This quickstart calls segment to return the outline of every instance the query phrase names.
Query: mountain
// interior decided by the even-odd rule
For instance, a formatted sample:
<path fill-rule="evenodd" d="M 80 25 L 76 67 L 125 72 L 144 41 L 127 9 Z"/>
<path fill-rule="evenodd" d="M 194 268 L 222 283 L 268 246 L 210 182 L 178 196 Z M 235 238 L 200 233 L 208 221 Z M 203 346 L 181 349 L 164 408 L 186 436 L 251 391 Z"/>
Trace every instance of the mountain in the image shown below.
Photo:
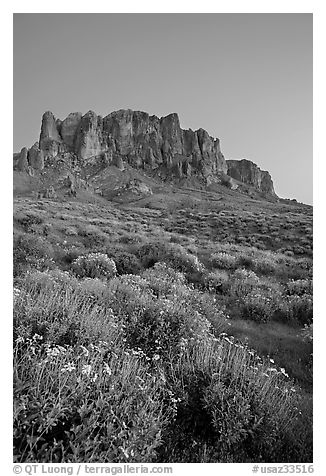
<path fill-rule="evenodd" d="M 112 196 L 112 184 L 114 191 L 121 188 L 141 194 L 152 184 L 173 183 L 181 186 L 190 185 L 196 188 L 206 188 L 218 184 L 233 190 L 272 200 L 277 199 L 269 173 L 261 170 L 256 164 L 246 160 L 226 160 L 221 151 L 219 139 L 211 137 L 204 129 L 192 130 L 181 129 L 178 115 L 173 113 L 161 118 L 144 112 L 127 109 L 113 112 L 103 118 L 90 110 L 84 115 L 79 112 L 70 113 L 64 120 L 57 119 L 50 110 L 43 114 L 39 140 L 28 150 L 25 146 L 19 154 L 14 154 L 14 171 L 25 173 L 25 180 L 21 178 L 27 187 L 26 176 L 33 177 L 34 191 L 40 191 L 50 186 L 67 188 L 69 193 L 73 194 L 82 187 L 87 188 L 91 185 L 97 192 L 107 197 Z M 127 171 L 127 182 L 121 173 Z"/>

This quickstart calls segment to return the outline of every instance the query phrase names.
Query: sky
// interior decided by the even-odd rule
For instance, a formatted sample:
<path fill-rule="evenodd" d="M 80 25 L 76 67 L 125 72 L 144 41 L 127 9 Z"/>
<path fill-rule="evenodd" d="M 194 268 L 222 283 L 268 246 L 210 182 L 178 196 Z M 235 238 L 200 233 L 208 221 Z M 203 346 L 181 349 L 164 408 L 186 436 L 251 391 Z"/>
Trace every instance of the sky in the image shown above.
<path fill-rule="evenodd" d="M 276 193 L 280 196 L 312 204 L 313 153 L 312 148 L 312 14 L 289 13 L 245 14 L 74 14 L 19 14 L 14 15 L 13 59 L 14 91 L 14 152 L 25 146 L 30 147 L 39 137 L 42 113 L 50 109 L 56 117 L 63 119 L 71 112 L 92 110 L 103 116 L 115 110 L 129 108 L 161 116 L 177 111 L 183 129 L 205 128 L 210 135 L 220 139 L 222 151 L 226 159 L 248 159 L 271 173 Z"/>

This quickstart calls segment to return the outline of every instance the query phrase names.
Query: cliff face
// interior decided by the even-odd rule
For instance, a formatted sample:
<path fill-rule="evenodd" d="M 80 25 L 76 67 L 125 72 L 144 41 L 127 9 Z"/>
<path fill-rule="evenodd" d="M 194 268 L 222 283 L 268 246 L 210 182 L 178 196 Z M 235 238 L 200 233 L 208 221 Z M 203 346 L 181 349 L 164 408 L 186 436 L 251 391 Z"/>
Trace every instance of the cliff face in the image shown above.
<path fill-rule="evenodd" d="M 197 173 L 207 179 L 218 172 L 227 172 L 226 162 L 220 148 L 219 140 L 211 137 L 202 128 L 197 131 L 183 130 L 180 126 L 178 115 L 174 113 L 162 118 L 151 116 L 144 112 L 128 110 L 119 110 L 103 118 L 90 111 L 83 116 L 79 113 L 72 113 L 62 121 L 56 119 L 51 112 L 46 112 L 43 116 L 39 143 L 45 159 L 69 152 L 74 153 L 83 164 L 96 157 L 102 156 L 107 164 L 125 162 L 136 168 L 154 170 L 160 168 L 179 177 L 190 176 Z"/>
<path fill-rule="evenodd" d="M 267 194 L 276 195 L 274 189 L 273 182 L 269 172 L 261 170 L 257 165 L 250 161 L 245 159 L 240 160 L 227 160 L 227 174 L 233 178 L 239 181 L 252 186 L 258 190 Z"/>

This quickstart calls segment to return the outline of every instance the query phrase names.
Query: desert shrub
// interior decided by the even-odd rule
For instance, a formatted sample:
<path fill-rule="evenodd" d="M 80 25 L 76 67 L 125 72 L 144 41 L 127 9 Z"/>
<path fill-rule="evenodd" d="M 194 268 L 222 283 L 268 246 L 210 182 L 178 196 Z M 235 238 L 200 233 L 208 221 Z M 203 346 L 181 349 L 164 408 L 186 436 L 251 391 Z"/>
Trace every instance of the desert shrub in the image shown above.
<path fill-rule="evenodd" d="M 287 283 L 286 288 L 286 294 L 291 295 L 296 295 L 301 296 L 304 294 L 312 294 L 312 280 L 308 279 L 302 279 L 298 280 L 291 280 Z"/>
<path fill-rule="evenodd" d="M 174 365 L 168 373 L 171 387 L 177 399 L 177 410 L 176 419 L 170 424 L 164 437 L 165 444 L 160 453 L 160 461 L 179 462 L 200 462 L 287 461 L 297 461 L 308 456 L 299 454 L 308 442 L 299 445 L 293 435 L 299 418 L 298 399 L 295 388 L 290 383 L 284 382 L 285 369 L 278 370 L 263 362 L 249 349 L 226 336 L 222 338 L 189 343 L 184 350 L 174 361 Z"/>
<path fill-rule="evenodd" d="M 270 274 L 274 273 L 277 269 L 277 264 L 275 260 L 275 259 L 271 253 L 264 253 L 262 256 L 258 257 L 253 260 L 253 270 L 256 272 L 263 274 Z"/>
<path fill-rule="evenodd" d="M 71 267 L 74 273 L 79 277 L 100 278 L 104 278 L 109 279 L 115 276 L 116 270 L 115 262 L 105 254 L 101 253 L 92 253 L 80 256 L 73 261 Z"/>
<path fill-rule="evenodd" d="M 14 277 L 18 276 L 29 268 L 41 270 L 54 267 L 53 255 L 54 257 L 53 247 L 44 238 L 23 233 L 24 234 L 19 234 L 14 237 L 13 256 L 13 265 Z"/>
<path fill-rule="evenodd" d="M 85 278 L 78 282 L 79 286 L 79 291 L 87 296 L 92 297 L 98 298 L 100 301 L 103 298 L 107 290 L 106 283 L 102 280 L 98 278 Z"/>
<path fill-rule="evenodd" d="M 187 252 L 183 246 L 174 243 L 156 242 L 148 243 L 141 246 L 136 252 L 137 255 L 140 259 L 144 267 L 151 267 L 157 262 L 164 262 L 176 269 L 186 273 L 190 273 L 201 270 L 202 266 L 197 257 Z"/>
<path fill-rule="evenodd" d="M 139 242 L 142 240 L 136 235 L 138 234 L 134 234 L 124 233 L 123 235 L 118 238 L 118 242 L 124 244 L 134 244 Z"/>
<path fill-rule="evenodd" d="M 68 289 L 76 288 L 78 286 L 78 282 L 77 278 L 70 273 L 66 271 L 62 271 L 57 268 L 52 270 L 38 271 L 29 272 L 22 278 L 21 282 L 26 290 L 31 291 L 40 291 L 46 289 L 59 290 L 64 291 Z"/>
<path fill-rule="evenodd" d="M 78 235 L 84 238 L 85 245 L 92 248 L 95 246 L 102 246 L 106 243 L 107 239 L 106 235 L 99 229 L 93 225 L 88 225 L 84 226 L 79 226 L 78 233 Z"/>
<path fill-rule="evenodd" d="M 230 290 L 231 294 L 239 298 L 242 298 L 248 294 L 254 291 L 258 287 L 260 280 L 258 276 L 252 271 L 244 269 L 237 269 L 233 274 L 230 279 Z"/>
<path fill-rule="evenodd" d="M 113 254 L 112 257 L 116 265 L 118 275 L 127 274 L 139 274 L 142 268 L 141 264 L 138 258 L 133 254 L 129 253 L 125 251 L 121 251 Z"/>
<path fill-rule="evenodd" d="M 217 252 L 219 253 L 215 253 L 211 256 L 210 263 L 212 267 L 222 269 L 229 269 L 227 270 L 235 269 L 236 267 L 237 262 L 236 257 L 225 252 Z"/>
<path fill-rule="evenodd" d="M 66 250 L 65 251 L 63 256 L 62 257 L 63 262 L 66 264 L 71 265 L 72 262 L 80 256 L 86 253 L 86 249 L 82 244 L 78 244 L 78 246 L 74 245 L 70 248 Z"/>
<path fill-rule="evenodd" d="M 170 267 L 165 263 L 158 262 L 153 266 L 154 267 L 144 271 L 141 276 L 146 279 L 149 288 L 154 292 L 156 296 L 165 296 L 174 295 L 177 291 L 178 287 L 182 286 L 181 289 L 185 289 L 183 287 L 186 283 L 186 279 L 184 274 Z"/>
<path fill-rule="evenodd" d="M 224 329 L 226 318 L 223 311 L 211 297 L 184 284 L 184 276 L 172 269 L 168 269 L 165 264 L 157 264 L 153 270 L 144 271 L 142 277 L 125 275 L 110 281 L 108 287 L 107 304 L 124 324 L 127 341 L 132 348 L 140 347 L 146 354 L 151 356 L 155 355 L 162 356 L 177 352 L 182 339 L 200 338 L 210 332 L 212 320 L 216 329 Z"/>
<path fill-rule="evenodd" d="M 305 294 L 299 295 L 293 294 L 295 295 L 285 296 L 280 305 L 277 315 L 278 319 L 285 322 L 292 324 L 305 325 L 305 324 L 310 325 L 313 319 L 313 300 L 311 294 Z"/>
<path fill-rule="evenodd" d="M 50 342 L 44 342 L 41 336 L 36 334 L 31 338 L 17 337 L 14 351 L 15 359 L 14 460 L 18 462 L 51 462 L 55 463 L 88 462 L 146 462 L 155 460 L 157 450 L 161 443 L 161 434 L 171 417 L 174 403 L 171 395 L 167 393 L 164 381 L 149 373 L 149 366 L 142 354 L 138 352 L 126 352 L 118 345 L 103 341 L 84 347 L 54 345 Z M 32 382 L 21 391 L 20 381 Z M 169 401 L 170 405 L 161 405 L 164 400 Z"/>
<path fill-rule="evenodd" d="M 78 234 L 77 228 L 69 226 L 71 227 L 66 227 L 64 230 L 65 235 L 70 236 L 77 236 Z"/>
<path fill-rule="evenodd" d="M 44 220 L 41 216 L 36 213 L 32 212 L 28 212 L 24 213 L 16 213 L 14 219 L 17 222 L 23 227 L 26 232 L 31 231 L 31 227 L 35 226 L 36 225 L 41 225 L 44 221 Z"/>
<path fill-rule="evenodd" d="M 303 340 L 308 342 L 312 342 L 313 340 L 313 323 L 309 324 L 305 324 L 303 330 L 302 328 L 301 335 Z"/>
<path fill-rule="evenodd" d="M 258 289 L 244 296 L 241 307 L 242 316 L 244 319 L 248 319 L 259 322 L 266 322 L 272 318 L 274 309 L 273 304 L 273 300 L 272 296 L 262 292 Z"/>
<path fill-rule="evenodd" d="M 300 418 L 302 427 L 306 427 L 292 384 L 284 381 L 285 370 L 272 369 L 269 362 L 264 363 L 248 349 L 225 335 L 218 338 L 212 336 L 207 316 L 219 313 L 219 306 L 205 294 L 186 285 L 182 274 L 159 263 L 151 270 L 144 271 L 143 276 L 124 275 L 104 283 L 96 279 L 79 280 L 59 271 L 34 272 L 22 278 L 14 292 L 14 371 L 14 452 L 16 462 L 127 462 L 179 462 L 308 461 L 311 456 L 309 442 L 301 431 L 298 439 L 296 423 Z M 166 281 L 164 294 L 157 294 L 160 279 Z"/>
<path fill-rule="evenodd" d="M 242 253 L 242 252 L 238 254 L 237 259 L 237 267 L 243 268 L 253 268 L 253 258 L 247 253 Z"/>
<path fill-rule="evenodd" d="M 207 289 L 210 291 L 221 293 L 225 293 L 228 289 L 229 277 L 226 271 L 216 270 L 205 274 L 204 278 L 204 282 Z"/>

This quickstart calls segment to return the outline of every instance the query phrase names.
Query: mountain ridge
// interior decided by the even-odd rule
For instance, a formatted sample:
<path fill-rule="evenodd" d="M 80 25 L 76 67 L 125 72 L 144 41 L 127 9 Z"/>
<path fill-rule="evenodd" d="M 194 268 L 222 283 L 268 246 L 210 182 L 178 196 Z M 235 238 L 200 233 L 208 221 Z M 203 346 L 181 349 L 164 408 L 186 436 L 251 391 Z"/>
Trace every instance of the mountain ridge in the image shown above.
<path fill-rule="evenodd" d="M 70 171 L 70 180 L 75 181 L 77 168 L 78 174 L 88 178 L 93 175 L 110 167 L 114 167 L 122 172 L 128 168 L 153 177 L 162 182 L 184 182 L 189 180 L 198 187 L 220 184 L 230 189 L 250 194 L 257 192 L 269 199 L 277 199 L 269 172 L 263 171 L 251 161 L 226 160 L 221 150 L 220 140 L 209 135 L 207 131 L 201 128 L 194 130 L 181 128 L 178 113 L 173 113 L 160 117 L 141 111 L 134 111 L 130 109 L 120 109 L 103 117 L 90 110 L 84 115 L 80 112 L 72 112 L 63 120 L 56 118 L 50 110 L 43 113 L 39 140 L 28 150 L 25 146 L 20 153 L 14 155 L 14 169 L 19 172 L 26 172 L 31 176 L 41 175 L 51 167 L 58 167 L 63 161 Z"/>

